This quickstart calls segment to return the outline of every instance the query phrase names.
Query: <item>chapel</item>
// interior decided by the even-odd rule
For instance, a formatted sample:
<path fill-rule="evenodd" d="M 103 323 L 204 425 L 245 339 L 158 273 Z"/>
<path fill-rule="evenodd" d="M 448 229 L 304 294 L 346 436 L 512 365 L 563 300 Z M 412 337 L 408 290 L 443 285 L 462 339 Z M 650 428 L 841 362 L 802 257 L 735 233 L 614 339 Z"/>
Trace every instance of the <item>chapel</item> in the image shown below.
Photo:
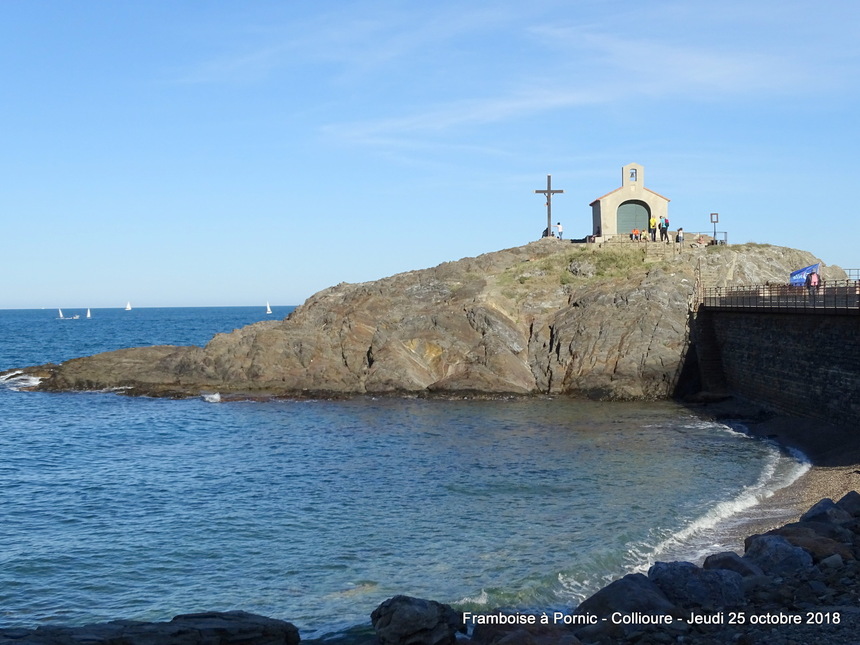
<path fill-rule="evenodd" d="M 622 186 L 591 202 L 593 221 L 593 234 L 596 241 L 606 240 L 618 235 L 629 236 L 633 229 L 637 228 L 641 231 L 647 231 L 650 218 L 668 217 L 668 207 L 669 199 L 645 187 L 643 166 L 635 163 L 630 163 L 622 167 Z"/>

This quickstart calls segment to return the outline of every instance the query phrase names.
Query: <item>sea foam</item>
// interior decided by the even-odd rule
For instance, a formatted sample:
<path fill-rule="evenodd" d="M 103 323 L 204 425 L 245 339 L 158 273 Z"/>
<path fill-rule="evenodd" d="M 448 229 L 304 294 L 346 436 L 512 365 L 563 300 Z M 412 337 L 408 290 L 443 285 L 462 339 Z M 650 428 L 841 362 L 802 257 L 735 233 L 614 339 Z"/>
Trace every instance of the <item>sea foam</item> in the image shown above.
<path fill-rule="evenodd" d="M 800 451 L 793 448 L 782 448 L 769 439 L 763 441 L 771 447 L 771 451 L 756 482 L 743 488 L 733 498 L 720 502 L 656 545 L 645 561 L 634 569 L 638 572 L 647 571 L 653 562 L 666 555 L 676 556 L 680 553 L 685 553 L 688 560 L 698 560 L 713 552 L 713 547 L 719 543 L 723 529 L 740 520 L 753 518 L 750 512 L 780 489 L 790 486 L 811 468 L 811 461 Z M 745 437 L 752 441 L 761 441 L 745 432 L 727 426 L 722 426 L 720 430 Z"/>
<path fill-rule="evenodd" d="M 15 371 L 0 377 L 0 384 L 4 385 L 14 391 L 19 391 L 23 389 L 28 389 L 37 386 L 42 380 L 43 378 L 25 374 L 21 371 Z"/>

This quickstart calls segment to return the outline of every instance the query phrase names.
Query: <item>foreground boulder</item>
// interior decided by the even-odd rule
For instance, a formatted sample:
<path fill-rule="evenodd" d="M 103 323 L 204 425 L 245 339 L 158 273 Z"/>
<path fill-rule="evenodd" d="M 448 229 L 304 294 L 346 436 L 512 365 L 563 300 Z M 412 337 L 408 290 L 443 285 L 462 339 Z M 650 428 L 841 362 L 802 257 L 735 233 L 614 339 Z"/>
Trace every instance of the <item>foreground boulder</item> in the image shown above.
<path fill-rule="evenodd" d="M 778 535 L 754 535 L 745 540 L 745 553 L 743 557 L 750 560 L 764 571 L 768 575 L 774 576 L 790 574 L 796 571 L 810 568 L 813 564 L 812 556 L 802 548 L 793 545 L 783 537 Z"/>
<path fill-rule="evenodd" d="M 631 614 L 638 613 L 653 615 L 669 614 L 679 616 L 683 613 L 675 604 L 670 601 L 659 587 L 651 580 L 643 574 L 636 573 L 627 575 L 611 583 L 581 603 L 575 613 L 581 615 L 589 614 L 601 618 L 609 617 L 613 613 L 618 612 Z"/>
<path fill-rule="evenodd" d="M 852 514 L 832 501 L 829 497 L 818 502 L 800 517 L 800 522 L 811 521 L 815 521 L 836 524 L 849 521 L 853 518 Z"/>
<path fill-rule="evenodd" d="M 820 534 L 810 523 L 798 522 L 768 532 L 767 535 L 777 535 L 783 537 L 793 546 L 802 548 L 812 556 L 813 562 L 817 563 L 837 553 L 844 561 L 856 559 L 851 544 L 842 543 L 830 537 Z"/>
<path fill-rule="evenodd" d="M 400 595 L 384 601 L 371 613 L 371 620 L 381 645 L 452 645 L 456 640 L 456 633 L 466 631 L 463 615 L 449 606 L 434 601 Z"/>
<path fill-rule="evenodd" d="M 689 562 L 657 562 L 649 569 L 648 576 L 663 592 L 670 602 L 685 608 L 699 607 L 712 610 L 743 605 L 745 600 L 741 573 L 724 569 L 702 569 Z"/>
<path fill-rule="evenodd" d="M 749 560 L 742 559 L 736 552 L 721 552 L 716 554 L 712 554 L 706 557 L 703 563 L 703 569 L 722 569 L 736 572 L 743 577 L 760 576 L 764 575 L 762 569 Z"/>
<path fill-rule="evenodd" d="M 664 628 L 675 632 L 675 618 L 683 617 L 686 612 L 669 600 L 660 588 L 651 580 L 643 574 L 638 573 L 627 575 L 611 583 L 581 603 L 574 613 L 579 616 L 590 616 L 596 618 L 593 624 L 577 631 L 576 635 L 585 642 L 622 639 L 639 630 L 639 626 L 642 622 L 661 621 Z M 641 617 L 638 621 L 625 624 L 621 621 L 626 617 Z M 620 620 L 612 620 L 614 615 Z"/>
<path fill-rule="evenodd" d="M 179 615 L 169 622 L 153 623 L 130 621 L 116 621 L 79 627 L 41 627 L 34 630 L 0 629 L 0 645 L 214 645 L 297 645 L 300 641 L 298 629 L 292 623 L 240 611 Z"/>
<path fill-rule="evenodd" d="M 846 512 L 854 518 L 860 518 L 860 494 L 856 491 L 850 491 L 841 498 L 835 505 Z"/>
<path fill-rule="evenodd" d="M 515 625 L 505 624 L 479 624 L 474 627 L 471 640 L 475 645 L 581 645 L 581 641 L 574 635 L 572 627 L 556 624 L 554 620 L 551 624 L 542 624 L 538 616 L 534 616 L 537 620 L 532 624 L 519 624 Z M 503 612 L 495 612 L 489 615 L 499 615 Z"/>

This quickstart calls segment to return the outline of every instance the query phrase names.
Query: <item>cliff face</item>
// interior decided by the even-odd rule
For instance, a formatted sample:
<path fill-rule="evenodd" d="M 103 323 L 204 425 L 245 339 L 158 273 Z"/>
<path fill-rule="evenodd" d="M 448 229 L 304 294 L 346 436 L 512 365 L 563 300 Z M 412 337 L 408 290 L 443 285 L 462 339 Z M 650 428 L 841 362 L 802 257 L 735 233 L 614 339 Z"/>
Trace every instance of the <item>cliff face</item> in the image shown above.
<path fill-rule="evenodd" d="M 599 247 L 547 240 L 362 284 L 341 284 L 314 295 L 285 320 L 261 322 L 227 334 L 218 334 L 204 347 L 156 347 L 122 350 L 29 370 L 44 376 L 40 390 L 126 388 L 127 393 L 182 396 L 208 392 L 283 396 L 421 392 L 542 393 L 571 393 L 606 399 L 663 398 L 672 393 L 687 346 L 688 305 L 694 289 L 697 264 L 708 285 L 786 282 L 790 271 L 817 261 L 809 253 L 771 246 L 751 245 L 676 250 L 656 244 L 628 244 Z M 835 267 L 823 277 L 845 277 Z"/>

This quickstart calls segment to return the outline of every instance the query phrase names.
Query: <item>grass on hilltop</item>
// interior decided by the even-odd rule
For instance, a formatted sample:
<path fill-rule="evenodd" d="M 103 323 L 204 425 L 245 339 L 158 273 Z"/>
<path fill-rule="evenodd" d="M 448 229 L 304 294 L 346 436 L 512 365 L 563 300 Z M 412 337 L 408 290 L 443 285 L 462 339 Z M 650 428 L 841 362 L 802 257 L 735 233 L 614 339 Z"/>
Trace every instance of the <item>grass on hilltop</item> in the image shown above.
<path fill-rule="evenodd" d="M 536 260 L 519 262 L 496 276 L 496 283 L 504 297 L 519 303 L 529 296 L 571 285 L 583 284 L 593 279 L 622 278 L 642 269 L 645 257 L 641 248 L 599 248 L 584 245 L 573 249 L 568 249 Z M 571 272 L 571 266 L 580 268 L 581 274 Z"/>

